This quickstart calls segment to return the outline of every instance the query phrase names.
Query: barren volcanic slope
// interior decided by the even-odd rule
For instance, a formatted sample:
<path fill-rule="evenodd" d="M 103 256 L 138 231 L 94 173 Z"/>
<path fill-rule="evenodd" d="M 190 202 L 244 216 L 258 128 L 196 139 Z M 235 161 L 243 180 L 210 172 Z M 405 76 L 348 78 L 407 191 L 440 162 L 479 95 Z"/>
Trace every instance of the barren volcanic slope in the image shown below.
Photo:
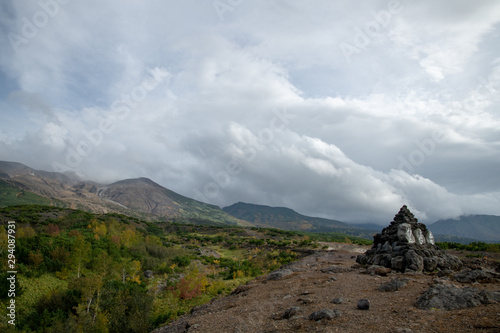
<path fill-rule="evenodd" d="M 119 213 L 151 220 L 170 220 L 174 218 L 186 219 L 192 222 L 253 226 L 251 223 L 239 220 L 224 212 L 217 206 L 206 204 L 183 196 L 165 188 L 146 178 L 124 180 L 108 185 L 101 184 L 89 181 L 82 181 L 75 175 L 69 175 L 53 172 L 35 170 L 19 163 L 0 161 L 0 179 L 5 187 L 9 189 L 16 188 L 34 193 L 47 199 L 54 205 L 83 210 L 96 213 Z M 20 204 L 27 204 L 23 200 Z"/>
<path fill-rule="evenodd" d="M 456 281 L 453 274 L 441 277 L 436 273 L 425 274 L 421 273 L 403 274 L 378 267 L 366 268 L 355 264 L 354 258 L 361 250 L 353 245 L 349 250 L 344 246 L 342 250 L 322 251 L 289 265 L 282 270 L 256 279 L 236 289 L 231 296 L 214 300 L 209 304 L 194 309 L 192 313 L 166 327 L 156 330 L 155 333 L 168 333 L 201 332 L 205 333 L 248 332 L 423 332 L 500 332 L 500 304 L 491 298 L 486 305 L 477 300 L 477 307 L 451 310 L 433 308 L 421 309 L 416 307 L 417 300 L 433 286 L 457 286 L 461 291 L 471 287 L 471 283 L 460 283 Z M 500 290 L 499 279 L 487 281 L 492 283 L 476 283 L 472 286 L 479 291 L 492 292 Z M 369 299 L 369 310 L 361 310 L 356 307 L 360 299 Z M 322 319 L 314 320 L 310 315 L 321 310 L 326 310 L 315 315 Z M 486 269 L 491 268 L 485 261 L 481 261 Z M 473 265 L 474 260 L 469 259 L 469 266 Z"/>

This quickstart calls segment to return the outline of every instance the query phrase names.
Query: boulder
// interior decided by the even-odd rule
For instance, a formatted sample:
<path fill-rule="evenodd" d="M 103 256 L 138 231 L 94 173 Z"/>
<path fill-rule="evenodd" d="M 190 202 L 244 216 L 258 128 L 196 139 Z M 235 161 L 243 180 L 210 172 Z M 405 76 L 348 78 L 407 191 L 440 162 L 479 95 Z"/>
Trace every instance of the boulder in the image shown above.
<path fill-rule="evenodd" d="M 388 292 L 393 292 L 398 291 L 405 287 L 407 282 L 408 282 L 408 279 L 403 279 L 395 278 L 396 279 L 392 279 L 390 282 L 380 285 L 376 290 Z"/>
<path fill-rule="evenodd" d="M 500 283 L 500 274 L 495 272 L 482 270 L 483 269 L 476 269 L 474 270 L 465 270 L 454 274 L 454 277 L 457 282 L 464 283 Z"/>
<path fill-rule="evenodd" d="M 427 271 L 431 272 L 434 271 L 437 267 L 437 258 L 433 257 L 425 257 L 423 258 L 424 270 Z"/>
<path fill-rule="evenodd" d="M 327 319 L 329 320 L 334 319 L 340 316 L 341 312 L 337 310 L 324 309 L 311 313 L 308 319 L 311 320 L 318 321 L 323 319 Z"/>
<path fill-rule="evenodd" d="M 276 314 L 272 316 L 272 319 L 277 320 L 289 319 L 296 315 L 302 311 L 302 308 L 297 306 L 293 307 L 292 307 L 284 311 L 284 312 L 280 314 Z"/>
<path fill-rule="evenodd" d="M 370 306 L 370 303 L 368 299 L 360 299 L 357 304 L 357 308 L 361 310 L 369 310 Z"/>
<path fill-rule="evenodd" d="M 412 231 L 411 226 L 411 225 L 407 223 L 403 223 L 398 226 L 397 236 L 399 241 L 408 243 L 410 244 L 415 243 L 415 238 Z"/>
<path fill-rule="evenodd" d="M 408 250 L 406 254 L 405 255 L 404 260 L 406 268 L 407 268 L 414 271 L 422 271 L 424 267 L 424 264 L 423 257 L 419 255 L 413 250 Z"/>
<path fill-rule="evenodd" d="M 341 297 L 336 297 L 338 298 L 334 298 L 332 301 L 333 304 L 340 304 L 344 303 L 344 299 Z"/>
<path fill-rule="evenodd" d="M 451 284 L 436 284 L 431 286 L 429 290 L 419 297 L 416 303 L 417 308 L 426 310 L 433 309 L 451 310 L 475 307 L 482 304 L 488 304 L 500 302 L 500 291 L 494 292 L 490 292 L 469 287 L 461 289 Z"/>
<path fill-rule="evenodd" d="M 294 272 L 292 270 L 288 269 L 281 269 L 270 273 L 267 279 L 268 280 L 279 280 L 286 276 L 290 275 Z"/>

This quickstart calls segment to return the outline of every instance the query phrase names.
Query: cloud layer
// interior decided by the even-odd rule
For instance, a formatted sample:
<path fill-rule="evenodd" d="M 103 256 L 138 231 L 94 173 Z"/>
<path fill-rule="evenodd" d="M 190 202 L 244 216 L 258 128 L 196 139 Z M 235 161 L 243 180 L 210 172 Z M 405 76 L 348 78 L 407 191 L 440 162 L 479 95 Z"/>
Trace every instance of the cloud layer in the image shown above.
<path fill-rule="evenodd" d="M 0 159 L 20 161 L 35 168 L 60 171 L 71 170 L 86 178 L 104 182 L 144 176 L 182 194 L 222 206 L 239 201 L 290 207 L 302 213 L 355 222 L 387 223 L 402 204 L 407 204 L 423 222 L 475 213 L 500 215 L 500 93 L 500 4 L 496 1 L 448 1 L 437 3 L 405 1 L 315 1 L 314 5 L 300 1 L 185 1 L 174 5 L 159 1 L 147 2 L 43 0 L 39 2 L 6 1 L 0 5 L 0 70 L 0 113 Z"/>

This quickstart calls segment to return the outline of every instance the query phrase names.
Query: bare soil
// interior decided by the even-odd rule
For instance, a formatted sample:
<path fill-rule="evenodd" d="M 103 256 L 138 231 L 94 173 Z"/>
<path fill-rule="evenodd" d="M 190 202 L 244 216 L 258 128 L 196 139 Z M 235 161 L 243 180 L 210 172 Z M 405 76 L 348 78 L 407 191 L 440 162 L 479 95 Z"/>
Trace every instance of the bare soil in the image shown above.
<path fill-rule="evenodd" d="M 500 332 L 500 304 L 483 305 L 473 308 L 449 311 L 443 310 L 422 310 L 415 307 L 415 302 L 438 278 L 437 274 L 425 274 L 421 273 L 405 274 L 392 272 L 385 276 L 365 274 L 366 269 L 355 264 L 355 256 L 367 249 L 356 246 L 329 244 L 331 251 L 320 251 L 287 266 L 293 273 L 278 280 L 267 280 L 268 276 L 262 276 L 235 290 L 232 295 L 214 300 L 209 304 L 194 309 L 192 313 L 155 332 L 201 332 L 205 333 L 242 332 L 487 332 Z M 378 287 L 396 277 L 409 279 L 406 286 L 395 292 L 377 291 Z M 309 314 L 322 309 L 339 310 L 341 315 L 333 319 L 309 320 Z M 477 288 L 492 291 L 500 290 L 500 284 L 490 283 L 472 285 Z M 300 307 L 300 312 L 288 319 L 282 319 L 283 312 L 293 307 Z M 370 301 L 370 310 L 358 310 L 357 301 L 364 298 Z M 339 304 L 332 304 L 333 298 L 342 298 L 343 302 Z M 470 286 L 451 281 L 456 286 Z"/>

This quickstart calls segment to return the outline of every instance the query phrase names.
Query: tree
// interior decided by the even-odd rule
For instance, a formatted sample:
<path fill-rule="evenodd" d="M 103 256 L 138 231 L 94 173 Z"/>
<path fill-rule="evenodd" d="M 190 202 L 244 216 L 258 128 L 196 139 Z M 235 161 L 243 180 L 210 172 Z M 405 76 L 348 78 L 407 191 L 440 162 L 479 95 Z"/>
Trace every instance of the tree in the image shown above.
<path fill-rule="evenodd" d="M 140 278 L 139 274 L 141 270 L 141 264 L 140 262 L 135 260 L 131 260 L 130 258 L 121 258 L 120 262 L 118 264 L 118 269 L 120 273 L 122 281 L 123 284 L 127 281 L 134 281 L 140 283 Z"/>
<path fill-rule="evenodd" d="M 90 260 L 90 248 L 91 250 L 90 243 L 86 242 L 83 236 L 79 235 L 74 242 L 72 247 L 70 261 L 72 269 L 77 270 L 77 278 L 81 278 L 80 277 L 81 272 L 84 267 Z"/>
<path fill-rule="evenodd" d="M 91 273 L 86 276 L 81 277 L 75 281 L 75 285 L 76 289 L 80 290 L 82 294 L 82 298 L 85 302 L 86 312 L 88 314 L 92 314 L 92 321 L 94 321 L 99 311 L 99 303 L 104 282 L 102 277 L 97 274 Z M 93 301 L 94 305 L 92 306 Z"/>
<path fill-rule="evenodd" d="M 140 238 L 139 234 L 135 231 L 135 228 L 127 228 L 127 229 L 123 231 L 120 235 L 121 245 L 122 243 L 125 247 L 129 248 L 135 245 L 139 242 Z"/>

